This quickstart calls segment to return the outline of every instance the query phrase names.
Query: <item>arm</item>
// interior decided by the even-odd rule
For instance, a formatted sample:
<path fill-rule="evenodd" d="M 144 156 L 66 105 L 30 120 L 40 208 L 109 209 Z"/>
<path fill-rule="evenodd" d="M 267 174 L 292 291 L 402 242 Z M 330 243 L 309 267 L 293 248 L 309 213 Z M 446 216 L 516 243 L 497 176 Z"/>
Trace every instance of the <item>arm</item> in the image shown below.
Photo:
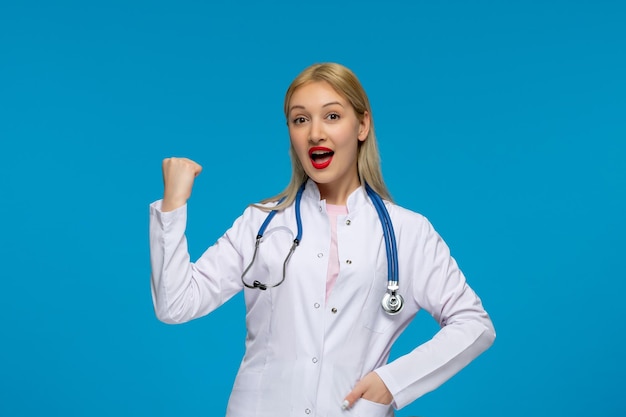
<path fill-rule="evenodd" d="M 411 352 L 376 370 L 384 384 L 393 395 L 396 408 L 402 408 L 423 395 L 437 388 L 467 365 L 474 359 L 491 346 L 495 338 L 494 327 L 479 298 L 467 284 L 465 278 L 452 257 L 447 246 L 427 221 L 413 247 L 417 250 L 412 276 L 414 277 L 412 293 L 415 302 L 430 313 L 441 324 L 441 330 L 429 341 L 416 348 Z"/>
<path fill-rule="evenodd" d="M 240 220 L 233 227 L 202 255 L 195 264 L 190 261 L 185 233 L 186 221 L 186 205 L 169 212 L 164 212 L 160 209 L 162 202 L 158 201 L 150 205 L 150 235 L 151 285 L 152 295 L 155 312 L 159 320 L 172 324 L 185 322 L 206 315 L 224 303 L 242 288 L 239 278 L 241 271 L 241 256 L 234 242 Z"/>
<path fill-rule="evenodd" d="M 195 264 L 190 261 L 185 233 L 187 201 L 190 196 L 195 177 L 201 172 L 201 167 L 193 161 L 182 158 L 167 158 L 163 162 L 164 196 L 163 201 L 157 201 L 150 206 L 150 235 L 151 287 L 154 306 L 157 317 L 167 323 L 181 323 L 207 314 L 234 295 L 242 287 L 237 280 L 237 273 L 241 268 L 241 256 L 233 241 L 237 235 L 236 228 L 230 229 L 217 243 L 207 250 Z"/>

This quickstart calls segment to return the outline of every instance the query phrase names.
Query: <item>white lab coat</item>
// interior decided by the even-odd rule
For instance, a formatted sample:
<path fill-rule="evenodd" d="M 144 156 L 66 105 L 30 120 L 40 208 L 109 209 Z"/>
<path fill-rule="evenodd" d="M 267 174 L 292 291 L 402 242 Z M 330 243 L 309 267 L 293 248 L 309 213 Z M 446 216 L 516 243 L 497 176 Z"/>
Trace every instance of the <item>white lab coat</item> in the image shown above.
<path fill-rule="evenodd" d="M 338 217 L 337 232 L 340 272 L 329 299 L 325 299 L 330 240 L 330 225 L 317 186 L 310 179 L 302 196 L 301 213 L 303 225 L 302 239 L 287 267 L 285 280 L 280 286 L 263 291 L 244 288 L 240 277 L 253 256 L 255 238 L 267 213 L 249 206 L 227 232 L 194 263 L 190 262 L 185 236 L 186 206 L 167 213 L 160 212 L 160 200 L 150 207 L 150 237 L 153 302 L 158 319 L 168 323 L 181 323 L 206 315 L 243 289 L 247 313 L 246 351 L 234 384 L 227 411 L 227 417 L 339 416 L 344 417 L 391 417 L 395 408 L 401 408 L 442 384 L 490 346 L 495 338 L 494 328 L 478 297 L 469 286 L 444 242 L 424 217 L 385 201 L 393 224 L 398 245 L 400 292 L 405 298 L 405 307 L 396 317 L 383 313 L 380 303 L 387 287 L 387 265 L 384 240 L 379 217 L 364 189 L 360 187 L 350 195 L 347 203 L 349 214 Z M 275 216 L 265 233 L 254 266 L 245 277 L 247 282 L 275 283 L 282 278 L 283 263 L 296 234 L 295 211 L 293 205 Z M 432 339 L 392 362 L 387 362 L 392 345 L 420 309 L 425 309 L 440 323 L 441 329 Z M 383 405 L 359 399 L 350 410 L 341 411 L 342 401 L 359 379 L 375 369 L 393 395 L 392 405 Z"/>

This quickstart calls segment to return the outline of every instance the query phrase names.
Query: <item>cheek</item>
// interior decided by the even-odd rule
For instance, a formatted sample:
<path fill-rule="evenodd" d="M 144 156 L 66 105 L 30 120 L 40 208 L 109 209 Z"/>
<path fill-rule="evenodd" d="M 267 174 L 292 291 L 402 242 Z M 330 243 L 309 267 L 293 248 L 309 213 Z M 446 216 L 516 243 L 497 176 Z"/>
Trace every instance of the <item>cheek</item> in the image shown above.
<path fill-rule="evenodd" d="M 354 129 L 353 126 L 348 126 L 343 129 L 336 137 L 341 138 L 342 145 L 348 148 L 356 147 L 360 140 L 358 136 L 359 134 L 358 129 Z"/>
<path fill-rule="evenodd" d="M 293 137 L 290 137 L 292 151 L 292 155 L 296 157 L 303 165 L 305 164 L 305 160 L 308 159 L 308 149 L 301 144 L 303 143 L 297 140 L 296 139 L 295 141 Z"/>
<path fill-rule="evenodd" d="M 301 132 L 295 131 L 290 130 L 289 132 L 290 142 L 291 144 L 297 152 L 299 152 L 303 149 L 306 149 L 307 145 L 307 141 L 303 134 Z"/>

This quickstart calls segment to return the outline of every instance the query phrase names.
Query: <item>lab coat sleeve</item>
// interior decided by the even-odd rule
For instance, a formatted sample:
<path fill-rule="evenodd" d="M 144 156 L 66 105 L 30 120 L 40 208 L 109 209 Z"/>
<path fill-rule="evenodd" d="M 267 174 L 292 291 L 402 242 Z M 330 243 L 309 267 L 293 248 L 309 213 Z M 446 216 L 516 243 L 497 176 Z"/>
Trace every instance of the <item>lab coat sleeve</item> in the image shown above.
<path fill-rule="evenodd" d="M 187 205 L 170 212 L 161 212 L 161 200 L 150 204 L 150 249 L 152 298 L 157 318 L 163 322 L 173 324 L 186 322 L 205 315 L 217 308 L 242 289 L 242 285 L 240 280 L 242 257 L 236 243 L 241 229 L 242 218 L 238 219 L 230 230 L 228 231 L 194 263 L 190 261 L 185 233 L 187 217 Z"/>
<path fill-rule="evenodd" d="M 457 373 L 479 355 L 491 346 L 495 338 L 494 327 L 479 298 L 467 284 L 465 278 L 450 254 L 448 247 L 425 218 L 422 227 L 413 244 L 415 261 L 409 264 L 413 269 L 412 296 L 414 302 L 427 311 L 439 322 L 441 328 L 432 339 L 407 354 L 376 370 L 394 397 L 394 407 L 400 409 L 425 394 L 435 389 Z"/>

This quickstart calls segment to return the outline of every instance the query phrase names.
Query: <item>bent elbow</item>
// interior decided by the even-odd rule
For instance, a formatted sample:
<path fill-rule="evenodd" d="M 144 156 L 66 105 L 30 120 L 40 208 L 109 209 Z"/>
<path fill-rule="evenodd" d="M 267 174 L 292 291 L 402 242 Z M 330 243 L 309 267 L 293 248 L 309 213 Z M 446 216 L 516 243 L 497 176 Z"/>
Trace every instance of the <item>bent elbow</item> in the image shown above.
<path fill-rule="evenodd" d="M 486 337 L 488 345 L 487 347 L 490 347 L 495 342 L 496 336 L 495 329 L 492 325 L 491 327 L 487 329 L 486 333 Z"/>
<path fill-rule="evenodd" d="M 157 319 L 163 323 L 168 324 L 180 324 L 181 322 L 176 320 L 168 314 L 163 313 L 161 312 L 155 311 Z"/>
<path fill-rule="evenodd" d="M 492 346 L 495 341 L 496 335 L 495 328 L 491 320 L 487 320 L 489 321 L 483 323 L 485 328 L 480 337 L 481 341 L 481 345 L 483 346 L 483 350 L 486 350 Z"/>
<path fill-rule="evenodd" d="M 183 315 L 181 314 L 176 314 L 171 311 L 171 309 L 165 306 L 154 305 L 155 314 L 158 320 L 166 324 L 181 324 L 190 320 Z"/>
<path fill-rule="evenodd" d="M 154 311 L 157 318 L 160 321 L 167 324 L 180 324 L 190 320 L 184 313 L 178 304 L 169 302 L 164 291 L 158 291 L 153 279 L 152 290 L 152 302 Z"/>

